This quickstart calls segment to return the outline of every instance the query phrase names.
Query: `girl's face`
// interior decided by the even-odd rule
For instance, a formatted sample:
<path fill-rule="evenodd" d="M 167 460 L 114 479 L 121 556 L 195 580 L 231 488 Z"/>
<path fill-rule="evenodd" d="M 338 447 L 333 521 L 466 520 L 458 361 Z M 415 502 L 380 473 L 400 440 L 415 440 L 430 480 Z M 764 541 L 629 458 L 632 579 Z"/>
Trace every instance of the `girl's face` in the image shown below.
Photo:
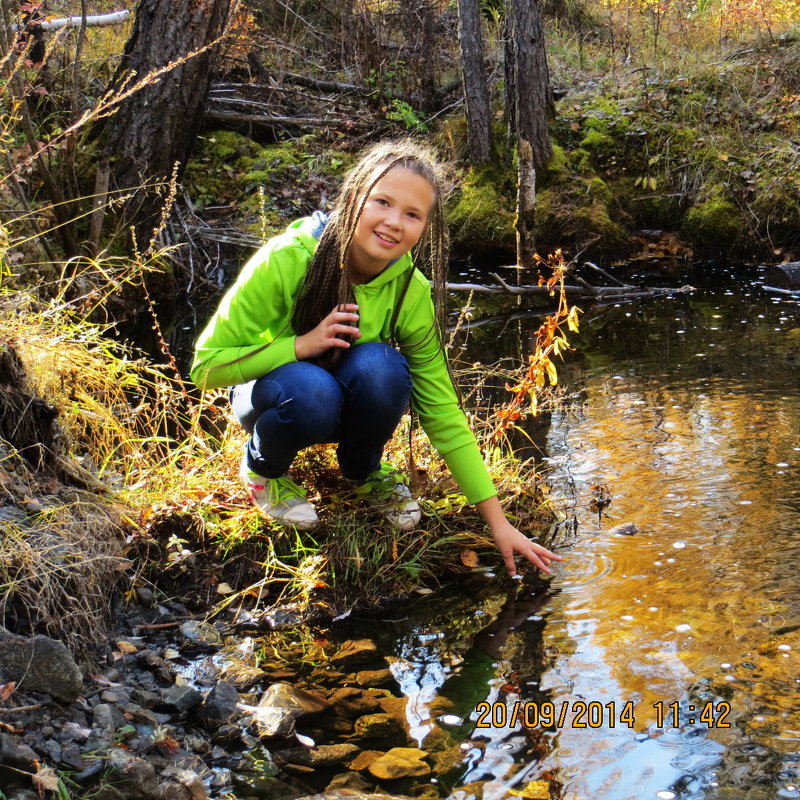
<path fill-rule="evenodd" d="M 382 272 L 390 262 L 410 251 L 417 243 L 425 229 L 435 198 L 434 190 L 427 179 L 408 169 L 395 166 L 370 191 L 358 221 L 348 253 L 347 264 L 353 283 L 366 283 Z"/>

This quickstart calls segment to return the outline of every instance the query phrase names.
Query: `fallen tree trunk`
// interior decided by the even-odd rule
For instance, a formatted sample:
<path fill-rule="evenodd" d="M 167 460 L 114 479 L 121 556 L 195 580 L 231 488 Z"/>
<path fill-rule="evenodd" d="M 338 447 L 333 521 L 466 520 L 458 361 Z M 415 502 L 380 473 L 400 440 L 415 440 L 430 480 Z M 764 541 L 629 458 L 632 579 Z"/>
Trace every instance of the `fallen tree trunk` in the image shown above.
<path fill-rule="evenodd" d="M 800 262 L 790 262 L 769 267 L 768 266 L 765 277 L 765 284 L 776 288 L 788 290 L 800 290 Z"/>
<path fill-rule="evenodd" d="M 626 285 L 608 286 L 593 286 L 586 281 L 578 277 L 577 281 L 579 285 L 565 285 L 564 290 L 567 295 L 608 299 L 614 298 L 627 299 L 658 296 L 677 293 L 686 293 L 694 291 L 694 287 L 687 285 L 679 287 L 656 287 L 646 288 Z M 497 280 L 498 286 L 468 283 L 447 283 L 447 291 L 462 291 L 492 294 L 531 295 L 549 295 L 555 293 L 546 286 L 523 285 L 519 286 L 510 285 L 498 275 L 490 272 L 490 276 Z"/>
<path fill-rule="evenodd" d="M 290 125 L 300 127 L 314 128 L 341 127 L 349 129 L 362 128 L 368 125 L 367 121 L 354 118 L 323 118 L 303 117 L 273 116 L 266 114 L 251 114 L 210 110 L 206 110 L 203 116 L 207 119 L 226 121 L 248 122 L 253 124 L 269 126 L 278 125 Z"/>
<path fill-rule="evenodd" d="M 23 30 L 27 27 L 36 27 L 44 31 L 58 30 L 67 27 L 80 27 L 84 18 L 80 15 L 62 18 L 50 19 L 14 26 L 15 31 Z M 121 24 L 128 20 L 131 12 L 127 9 L 105 14 L 86 16 L 85 23 L 87 27 L 101 27 Z"/>

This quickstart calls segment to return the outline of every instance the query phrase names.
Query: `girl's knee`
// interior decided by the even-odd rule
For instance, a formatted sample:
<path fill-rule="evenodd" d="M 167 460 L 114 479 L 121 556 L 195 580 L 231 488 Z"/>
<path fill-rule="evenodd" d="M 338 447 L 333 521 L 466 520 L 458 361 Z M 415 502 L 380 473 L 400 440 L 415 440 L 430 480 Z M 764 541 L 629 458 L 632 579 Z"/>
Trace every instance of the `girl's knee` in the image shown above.
<path fill-rule="evenodd" d="M 367 343 L 355 347 L 337 376 L 347 388 L 351 399 L 356 402 L 364 402 L 378 407 L 385 406 L 393 407 L 407 405 L 411 390 L 411 376 L 407 361 L 404 356 L 391 346 L 383 343 Z"/>
<path fill-rule="evenodd" d="M 326 371 L 314 365 L 303 362 L 295 362 L 276 369 L 262 380 L 271 384 L 269 388 L 265 387 L 264 410 L 275 414 L 279 424 L 304 429 L 312 439 L 327 436 L 338 426 L 343 400 L 343 394 L 339 383 Z"/>

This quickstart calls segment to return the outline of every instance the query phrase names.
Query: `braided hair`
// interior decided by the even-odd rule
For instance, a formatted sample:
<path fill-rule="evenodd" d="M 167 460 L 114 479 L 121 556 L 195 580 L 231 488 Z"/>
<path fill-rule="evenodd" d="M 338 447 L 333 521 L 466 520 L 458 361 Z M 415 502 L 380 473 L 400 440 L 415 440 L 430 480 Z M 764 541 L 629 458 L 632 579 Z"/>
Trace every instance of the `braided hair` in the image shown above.
<path fill-rule="evenodd" d="M 291 324 L 297 334 L 302 335 L 316 327 L 330 312 L 333 307 L 355 301 L 349 271 L 346 267 L 348 253 L 363 209 L 370 193 L 377 183 L 394 168 L 406 169 L 424 178 L 434 190 L 434 200 L 425 229 L 412 254 L 414 263 L 428 273 L 432 281 L 437 330 L 430 333 L 441 337 L 444 329 L 446 290 L 446 274 L 449 242 L 444 217 L 444 170 L 430 149 L 411 140 L 381 142 L 366 151 L 345 177 L 332 211 L 307 271 L 293 310 Z M 413 273 L 413 266 L 408 272 L 391 319 L 391 334 L 394 339 L 397 319 Z M 331 348 L 316 361 L 326 368 L 332 367 L 341 355 L 341 348 Z"/>

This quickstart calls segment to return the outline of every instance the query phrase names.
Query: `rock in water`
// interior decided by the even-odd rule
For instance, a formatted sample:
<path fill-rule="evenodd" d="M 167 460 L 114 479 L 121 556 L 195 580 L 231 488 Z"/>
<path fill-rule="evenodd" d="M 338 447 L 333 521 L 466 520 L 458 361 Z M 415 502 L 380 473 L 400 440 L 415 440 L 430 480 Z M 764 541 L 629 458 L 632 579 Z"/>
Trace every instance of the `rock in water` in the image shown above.
<path fill-rule="evenodd" d="M 47 693 L 56 699 L 66 702 L 73 702 L 81 694 L 83 678 L 81 671 L 63 643 L 42 635 L 37 635 L 31 638 L 10 635 L 0 638 L 0 666 L 6 678 L 18 682 L 26 691 Z"/>
<path fill-rule="evenodd" d="M 179 629 L 184 639 L 183 644 L 186 647 L 195 647 L 211 649 L 219 648 L 224 644 L 221 636 L 214 626 L 206 622 L 190 620 L 183 623 Z"/>
<path fill-rule="evenodd" d="M 431 773 L 431 767 L 423 761 L 427 754 L 418 748 L 397 747 L 393 748 L 384 755 L 373 762 L 369 767 L 369 771 L 372 775 L 381 780 L 389 780 L 407 777 L 422 777 Z"/>
<path fill-rule="evenodd" d="M 640 530 L 636 524 L 632 522 L 628 522 L 617 525 L 608 531 L 609 535 L 615 536 L 618 535 L 625 535 L 629 536 L 634 535 Z"/>
<path fill-rule="evenodd" d="M 287 738 L 293 735 L 296 721 L 302 717 L 322 713 L 330 708 L 330 704 L 320 695 L 295 688 L 288 684 L 278 683 L 269 687 L 260 700 L 254 711 L 254 720 L 260 735 L 268 737 L 277 736 Z"/>
<path fill-rule="evenodd" d="M 200 709 L 200 715 L 209 729 L 216 729 L 231 720 L 235 713 L 240 699 L 238 691 L 230 684 L 224 681 L 218 681 L 207 696 Z"/>
<path fill-rule="evenodd" d="M 403 728 L 396 718 L 387 713 L 375 713 L 359 717 L 355 722 L 354 737 L 358 739 L 385 738 L 395 736 L 403 732 Z"/>
<path fill-rule="evenodd" d="M 381 655 L 375 643 L 367 638 L 361 640 L 348 640 L 342 643 L 338 651 L 330 659 L 331 664 L 339 668 L 351 668 L 355 666 L 379 663 L 381 667 L 385 666 L 385 660 Z"/>

